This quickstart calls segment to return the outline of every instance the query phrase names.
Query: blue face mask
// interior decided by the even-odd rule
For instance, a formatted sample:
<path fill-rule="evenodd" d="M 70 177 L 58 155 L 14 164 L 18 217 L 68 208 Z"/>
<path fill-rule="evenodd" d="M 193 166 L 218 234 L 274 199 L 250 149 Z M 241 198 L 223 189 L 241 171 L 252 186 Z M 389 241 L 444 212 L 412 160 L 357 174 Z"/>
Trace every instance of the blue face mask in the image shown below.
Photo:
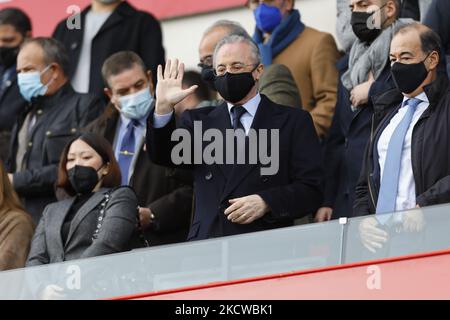
<path fill-rule="evenodd" d="M 20 73 L 17 75 L 18 79 L 18 84 L 20 92 L 23 97 L 26 101 L 31 102 L 31 99 L 36 97 L 45 95 L 48 91 L 48 87 L 53 80 L 53 79 L 48 83 L 46 85 L 42 84 L 41 79 L 41 75 L 45 73 L 51 66 L 47 66 L 42 72 L 37 71 L 24 73 Z"/>
<path fill-rule="evenodd" d="M 268 5 L 263 3 L 258 6 L 254 12 L 257 28 L 263 32 L 270 33 L 281 23 L 283 17 L 281 11 L 277 7 Z"/>
<path fill-rule="evenodd" d="M 153 97 L 151 96 L 149 88 L 147 88 L 136 93 L 125 96 L 119 98 L 120 108 L 120 112 L 126 117 L 130 119 L 137 120 L 144 118 L 148 113 L 150 109 L 151 105 L 153 101 Z"/>

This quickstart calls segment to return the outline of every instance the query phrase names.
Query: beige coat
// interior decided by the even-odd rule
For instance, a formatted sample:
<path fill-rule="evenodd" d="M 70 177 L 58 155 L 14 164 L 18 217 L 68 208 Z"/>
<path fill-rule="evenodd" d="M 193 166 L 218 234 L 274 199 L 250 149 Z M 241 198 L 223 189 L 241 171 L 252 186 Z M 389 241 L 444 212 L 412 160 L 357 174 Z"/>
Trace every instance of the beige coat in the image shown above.
<path fill-rule="evenodd" d="M 331 125 L 337 98 L 338 74 L 336 66 L 339 55 L 334 38 L 330 34 L 318 31 L 312 28 L 306 27 L 299 37 L 278 55 L 274 58 L 273 63 L 283 64 L 287 66 L 290 70 L 300 91 L 303 108 L 311 113 L 318 136 L 323 136 L 327 134 Z"/>
<path fill-rule="evenodd" d="M 31 240 L 34 233 L 34 224 L 30 216 L 24 212 L 10 211 L 0 212 L 0 271 L 2 271 L 24 267 L 29 252 Z"/>

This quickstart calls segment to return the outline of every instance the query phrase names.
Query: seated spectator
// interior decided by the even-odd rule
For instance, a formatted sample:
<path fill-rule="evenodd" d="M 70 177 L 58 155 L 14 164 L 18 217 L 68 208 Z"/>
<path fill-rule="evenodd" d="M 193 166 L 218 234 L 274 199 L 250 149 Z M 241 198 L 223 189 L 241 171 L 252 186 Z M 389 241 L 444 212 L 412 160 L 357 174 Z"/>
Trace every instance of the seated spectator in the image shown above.
<path fill-rule="evenodd" d="M 146 153 L 144 144 L 147 119 L 154 104 L 154 87 L 151 74 L 147 69 L 142 60 L 137 54 L 129 51 L 114 54 L 106 60 L 102 71 L 106 87 L 105 92 L 110 99 L 110 103 L 103 115 L 89 125 L 85 130 L 96 133 L 106 138 L 112 145 L 120 166 L 122 177 L 122 185 L 129 185 L 136 191 L 140 208 L 141 222 L 150 245 L 159 245 L 185 241 L 191 220 L 192 200 L 192 178 L 189 172 L 167 168 L 154 164 Z"/>
<path fill-rule="evenodd" d="M 209 102 L 211 99 L 211 92 L 206 82 L 202 80 L 202 75 L 195 71 L 187 71 L 184 76 L 182 84 L 182 89 L 187 89 L 194 85 L 198 86 L 197 90 L 191 95 L 187 97 L 175 106 L 175 110 L 177 117 L 180 117 L 182 113 L 186 110 L 194 109 L 198 107 L 209 106 Z"/>
<path fill-rule="evenodd" d="M 3 165 L 0 160 L 0 271 L 24 267 L 29 252 L 31 240 L 34 232 L 34 224 L 30 216 L 24 210 L 18 198 L 9 181 Z"/>
<path fill-rule="evenodd" d="M 34 236 L 26 266 L 34 266 L 110 254 L 129 250 L 133 236 L 136 232 L 137 216 L 137 199 L 132 189 L 127 187 L 118 188 L 121 180 L 120 169 L 110 145 L 104 138 L 94 134 L 84 134 L 67 144 L 62 154 L 59 166 L 58 185 L 70 198 L 48 205 L 45 209 Z"/>
<path fill-rule="evenodd" d="M 67 28 L 68 19 L 64 19 L 58 24 L 52 36 L 62 42 L 69 54 L 70 61 L 68 74 L 75 91 L 82 93 L 91 93 L 104 97 L 103 90 L 104 86 L 101 75 L 101 71 L 104 61 L 113 54 L 125 50 L 132 50 L 142 57 L 147 68 L 155 73 L 157 66 L 165 61 L 165 53 L 162 42 L 162 35 L 160 23 L 153 15 L 147 12 L 138 10 L 131 5 L 129 1 L 117 0 L 91 0 L 91 4 L 80 13 L 81 23 L 81 28 L 71 29 Z"/>
<path fill-rule="evenodd" d="M 338 73 L 335 65 L 339 56 L 335 41 L 332 35 L 305 26 L 301 20 L 300 12 L 294 8 L 295 0 L 276 0 L 268 2 L 261 0 L 248 0 L 248 6 L 254 13 L 256 24 L 255 32 L 253 37 L 259 46 L 262 57 L 262 61 L 265 66 L 272 64 L 283 64 L 289 68 L 301 93 L 303 109 L 311 113 L 317 133 L 321 139 L 328 133 L 332 120 L 337 97 Z"/>
<path fill-rule="evenodd" d="M 23 11 L 13 8 L 0 9 L 0 159 L 6 162 L 8 158 L 9 146 L 12 128 L 17 119 L 18 115 L 24 111 L 27 103 L 20 94 L 17 82 L 16 62 L 19 49 L 23 42 L 31 36 L 31 22 L 29 18 Z"/>
<path fill-rule="evenodd" d="M 37 223 L 41 217 L 42 211 L 47 204 L 56 201 L 54 187 L 57 177 L 57 167 L 62 150 L 69 140 L 75 137 L 80 128 L 98 117 L 103 108 L 103 102 L 94 96 L 76 93 L 68 81 L 67 75 L 69 60 L 64 48 L 59 42 L 50 38 L 36 38 L 27 41 L 22 47 L 18 55 L 17 65 L 18 77 L 18 86 L 23 97 L 29 102 L 29 106 L 20 116 L 12 131 L 10 151 L 10 157 L 8 163 L 9 176 L 14 188 L 24 203 L 26 209 Z"/>

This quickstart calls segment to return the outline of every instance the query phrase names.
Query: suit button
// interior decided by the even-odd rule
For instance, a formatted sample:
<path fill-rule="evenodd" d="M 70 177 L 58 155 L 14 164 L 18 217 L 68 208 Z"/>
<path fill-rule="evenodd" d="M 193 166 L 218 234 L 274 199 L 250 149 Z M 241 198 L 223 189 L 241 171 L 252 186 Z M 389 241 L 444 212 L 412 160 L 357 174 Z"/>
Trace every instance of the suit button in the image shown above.
<path fill-rule="evenodd" d="M 75 42 L 71 44 L 71 50 L 75 50 L 78 46 L 78 44 L 79 43 Z"/>
<path fill-rule="evenodd" d="M 213 176 L 211 172 L 209 172 L 205 175 L 205 179 L 209 181 L 210 180 L 211 180 Z"/>
<path fill-rule="evenodd" d="M 32 147 L 33 145 L 32 141 L 31 143 L 30 141 L 28 144 L 29 147 Z"/>
<path fill-rule="evenodd" d="M 47 131 L 46 134 L 46 136 L 50 136 L 51 135 L 51 131 Z"/>
<path fill-rule="evenodd" d="M 71 133 L 76 133 L 77 131 L 77 129 L 76 128 L 72 128 L 71 131 Z"/>
<path fill-rule="evenodd" d="M 348 146 L 348 138 L 345 138 L 345 148 L 349 147 Z"/>
<path fill-rule="evenodd" d="M 37 115 L 42 115 L 43 114 L 43 110 L 42 109 L 38 109 L 40 110 L 37 110 Z"/>

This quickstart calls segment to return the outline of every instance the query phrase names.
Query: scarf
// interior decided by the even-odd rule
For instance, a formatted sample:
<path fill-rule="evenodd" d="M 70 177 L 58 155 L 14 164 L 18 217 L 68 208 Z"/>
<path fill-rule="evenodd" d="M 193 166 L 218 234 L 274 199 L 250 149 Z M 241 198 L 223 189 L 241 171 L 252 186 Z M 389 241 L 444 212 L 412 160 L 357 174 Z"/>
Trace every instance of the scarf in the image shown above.
<path fill-rule="evenodd" d="M 264 44 L 263 32 L 256 27 L 253 39 L 258 44 L 261 54 L 263 64 L 267 66 L 272 64 L 273 59 L 294 41 L 305 28 L 305 25 L 301 21 L 299 10 L 293 10 L 273 31 L 267 43 Z"/>
<path fill-rule="evenodd" d="M 368 76 L 370 71 L 372 72 L 374 79 L 378 78 L 384 69 L 389 60 L 390 46 L 391 41 L 397 29 L 413 22 L 413 19 L 399 19 L 382 31 L 382 32 L 370 45 L 357 39 L 350 50 L 349 59 L 349 68 L 342 76 L 341 80 L 346 89 L 350 91 L 356 86 L 368 80 Z"/>

